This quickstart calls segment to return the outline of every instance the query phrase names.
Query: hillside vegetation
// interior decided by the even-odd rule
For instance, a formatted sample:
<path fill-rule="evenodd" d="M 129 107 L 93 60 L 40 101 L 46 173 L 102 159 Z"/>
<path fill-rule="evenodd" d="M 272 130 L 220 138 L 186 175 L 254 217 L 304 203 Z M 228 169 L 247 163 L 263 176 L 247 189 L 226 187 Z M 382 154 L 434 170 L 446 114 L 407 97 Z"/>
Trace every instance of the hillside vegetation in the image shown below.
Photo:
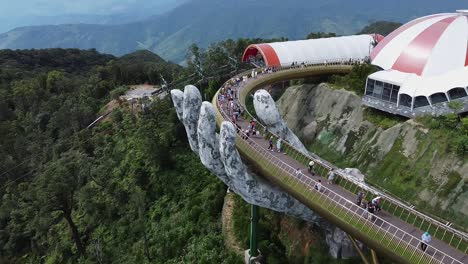
<path fill-rule="evenodd" d="M 0 263 L 223 263 L 239 263 L 240 259 L 225 251 L 219 218 L 225 191 L 223 184 L 208 172 L 189 149 L 182 125 L 178 122 L 171 102 L 167 100 L 158 101 L 144 114 L 131 114 L 122 108 L 113 112 L 111 120 L 93 129 L 84 128 L 97 117 L 99 109 L 109 100 L 109 92 L 117 86 L 135 82 L 159 83 L 152 79 L 158 72 L 138 76 L 140 68 L 130 68 L 125 61 L 131 57 L 132 65 L 140 65 L 144 69 L 163 67 L 171 76 L 178 74 L 177 68 L 163 62 L 153 63 L 144 59 L 148 54 L 134 54 L 122 59 L 87 51 L 53 49 L 55 50 L 1 51 L 0 80 L 0 256 Z"/>
<path fill-rule="evenodd" d="M 377 33 L 386 36 L 393 31 L 402 25 L 402 23 L 385 21 L 376 21 L 364 27 L 358 34 L 370 34 Z"/>

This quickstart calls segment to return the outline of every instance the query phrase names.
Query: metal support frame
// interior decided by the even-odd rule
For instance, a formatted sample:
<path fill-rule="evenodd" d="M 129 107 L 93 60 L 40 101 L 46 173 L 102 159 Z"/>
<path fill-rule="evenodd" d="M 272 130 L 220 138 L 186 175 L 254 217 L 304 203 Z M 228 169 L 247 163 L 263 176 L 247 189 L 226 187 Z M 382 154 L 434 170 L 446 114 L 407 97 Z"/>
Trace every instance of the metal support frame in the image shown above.
<path fill-rule="evenodd" d="M 370 264 L 369 260 L 367 258 L 358 245 L 355 239 L 348 234 L 347 235 L 349 239 L 352 243 L 356 250 L 359 254 L 361 258 L 365 264 Z"/>
<path fill-rule="evenodd" d="M 377 255 L 377 253 L 372 249 L 371 248 L 371 252 L 373 264 L 377 264 L 379 263 Z"/>

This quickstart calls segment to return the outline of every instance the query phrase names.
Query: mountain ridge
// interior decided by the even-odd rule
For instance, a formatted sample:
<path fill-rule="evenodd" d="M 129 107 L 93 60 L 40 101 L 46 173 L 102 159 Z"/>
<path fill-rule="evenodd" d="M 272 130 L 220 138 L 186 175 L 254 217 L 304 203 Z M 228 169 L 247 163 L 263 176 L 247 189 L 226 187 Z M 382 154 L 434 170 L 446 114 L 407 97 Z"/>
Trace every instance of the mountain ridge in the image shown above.
<path fill-rule="evenodd" d="M 404 22 L 420 16 L 434 13 L 454 11 L 461 5 L 449 2 L 441 4 L 435 1 L 427 1 L 417 0 L 410 3 L 398 0 L 376 7 L 371 0 L 364 0 L 357 3 L 349 3 L 342 0 L 318 1 L 313 5 L 305 0 L 294 0 L 287 3 L 277 0 L 261 3 L 255 1 L 241 0 L 221 3 L 215 0 L 192 0 L 177 7 L 167 13 L 137 22 L 118 25 L 73 24 L 53 26 L 24 27 L 0 34 L 0 48 L 22 49 L 33 48 L 49 48 L 54 47 L 87 49 L 95 47 L 98 51 L 120 56 L 138 49 L 148 49 L 160 55 L 165 59 L 180 63 L 185 59 L 187 48 L 193 43 L 205 48 L 214 42 L 229 38 L 250 38 L 254 37 L 269 38 L 286 37 L 290 39 L 304 39 L 311 31 L 334 32 L 340 35 L 351 34 L 357 32 L 370 22 L 380 20 Z M 403 4 L 408 7 L 404 9 L 400 8 Z"/>

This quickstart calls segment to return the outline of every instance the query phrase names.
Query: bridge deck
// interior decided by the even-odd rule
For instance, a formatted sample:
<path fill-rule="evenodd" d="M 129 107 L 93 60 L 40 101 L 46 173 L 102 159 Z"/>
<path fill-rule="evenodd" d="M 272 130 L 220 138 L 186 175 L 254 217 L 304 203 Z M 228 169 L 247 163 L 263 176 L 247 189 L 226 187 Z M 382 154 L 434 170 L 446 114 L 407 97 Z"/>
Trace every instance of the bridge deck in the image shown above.
<path fill-rule="evenodd" d="M 325 190 L 320 195 L 325 196 L 355 214 L 350 221 L 360 221 L 367 226 L 373 226 L 377 229 L 386 231 L 384 236 L 388 236 L 392 242 L 398 241 L 393 250 L 400 251 L 400 245 L 406 245 L 405 252 L 408 247 L 413 247 L 409 263 L 468 263 L 468 256 L 462 252 L 435 238 L 432 239 L 424 254 L 419 247 L 421 234 L 424 232 L 383 210 L 377 213 L 375 219 L 371 221 L 367 219 L 367 212 L 363 209 L 355 204 L 356 194 L 349 191 L 336 184 L 328 184 L 323 175 L 312 174 L 308 172 L 306 167 L 300 162 L 283 152 L 279 153 L 275 151 L 268 150 L 268 140 L 261 135 L 254 135 L 245 140 L 238 136 L 238 143 L 243 144 L 258 154 L 267 158 L 268 161 L 288 172 L 289 176 L 297 178 L 294 171 L 299 168 L 302 172 L 297 182 L 293 184 L 297 189 L 299 193 L 309 192 L 314 195 L 319 192 L 313 189 L 314 183 L 321 179 Z M 223 116 L 224 120 L 228 120 L 226 104 L 222 106 L 216 105 Z M 237 122 L 244 131 L 248 125 L 248 121 L 241 117 Z M 336 204 L 331 211 L 335 213 Z M 245 86 L 245 83 L 238 88 L 241 89 Z M 394 245 L 389 242 L 387 246 Z M 297 194 L 292 193 L 297 199 Z M 260 76 L 257 78 L 266 78 Z"/>

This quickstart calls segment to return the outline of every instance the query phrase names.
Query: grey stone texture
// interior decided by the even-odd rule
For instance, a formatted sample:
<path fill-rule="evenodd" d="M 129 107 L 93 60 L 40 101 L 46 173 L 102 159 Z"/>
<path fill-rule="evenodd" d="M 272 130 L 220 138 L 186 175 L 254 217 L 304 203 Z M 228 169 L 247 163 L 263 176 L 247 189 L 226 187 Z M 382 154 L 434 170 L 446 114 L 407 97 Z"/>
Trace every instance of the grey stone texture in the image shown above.
<path fill-rule="evenodd" d="M 321 217 L 287 193 L 249 171 L 242 161 L 241 157 L 235 146 L 236 134 L 236 128 L 229 122 L 223 122 L 221 126 L 220 135 L 216 134 L 216 119 L 215 110 L 212 104 L 208 102 L 201 102 L 201 97 L 197 87 L 189 85 L 185 87 L 184 93 L 178 90 L 172 90 L 171 95 L 178 117 L 185 127 L 192 151 L 198 154 L 202 163 L 231 189 L 249 203 L 280 212 L 315 223 L 324 229 L 327 237 L 326 241 L 330 248 L 330 255 L 345 258 L 356 255 L 352 249 L 352 245 L 343 231 L 325 221 Z M 269 127 L 275 127 L 281 136 L 295 146 L 301 146 L 306 151 L 302 144 L 282 120 L 270 96 L 259 93 L 265 102 L 260 104 L 257 114 L 264 116 Z M 275 121 L 274 117 L 281 119 Z"/>
<path fill-rule="evenodd" d="M 297 149 L 304 153 L 308 154 L 309 153 L 297 136 L 290 130 L 280 115 L 278 110 L 274 101 L 268 92 L 264 89 L 260 89 L 254 93 L 254 107 L 257 115 L 261 122 L 266 125 L 268 130 L 279 136 Z"/>
<path fill-rule="evenodd" d="M 303 204 L 279 188 L 248 172 L 235 146 L 236 130 L 232 123 L 224 121 L 221 126 L 220 141 L 220 148 L 221 158 L 224 164 L 227 173 L 238 190 L 240 195 L 249 203 L 264 207 L 303 219 L 310 222 L 318 222 L 320 217 Z"/>

